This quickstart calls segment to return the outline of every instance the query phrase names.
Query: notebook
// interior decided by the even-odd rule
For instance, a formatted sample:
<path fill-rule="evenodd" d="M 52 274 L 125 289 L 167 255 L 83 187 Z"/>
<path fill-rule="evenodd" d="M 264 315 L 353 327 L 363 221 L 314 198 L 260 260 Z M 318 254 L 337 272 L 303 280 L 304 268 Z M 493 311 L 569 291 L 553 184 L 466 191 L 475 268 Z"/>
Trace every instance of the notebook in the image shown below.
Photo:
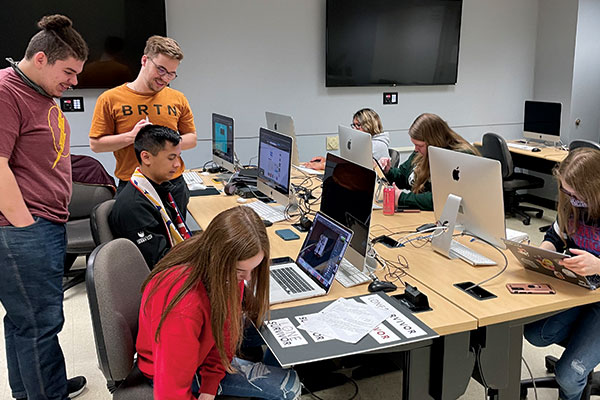
<path fill-rule="evenodd" d="M 529 270 L 540 273 L 574 284 L 593 290 L 597 289 L 600 285 L 600 275 L 587 276 L 579 275 L 572 271 L 562 266 L 558 262 L 563 259 L 571 256 L 569 255 L 556 252 L 504 239 L 503 240 L 507 247 L 524 267 Z"/>
<path fill-rule="evenodd" d="M 321 213 L 318 211 L 295 262 L 291 262 L 270 265 L 270 303 L 273 304 L 320 296 L 326 295 L 330 290 L 342 259 L 353 235 L 352 231 Z"/>

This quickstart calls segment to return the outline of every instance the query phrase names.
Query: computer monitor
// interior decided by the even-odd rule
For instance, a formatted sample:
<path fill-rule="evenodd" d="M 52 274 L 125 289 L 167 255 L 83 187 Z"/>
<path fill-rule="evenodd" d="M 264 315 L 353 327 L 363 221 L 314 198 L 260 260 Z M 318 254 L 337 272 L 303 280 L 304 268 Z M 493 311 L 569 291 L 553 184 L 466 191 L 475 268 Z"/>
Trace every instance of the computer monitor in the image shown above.
<path fill-rule="evenodd" d="M 277 202 L 283 205 L 289 204 L 290 186 L 291 155 L 293 144 L 293 139 L 283 134 L 260 127 L 259 136 L 257 185 L 258 190 Z"/>
<path fill-rule="evenodd" d="M 505 248 L 504 244 L 501 239 L 505 237 L 505 222 L 501 165 L 499 161 L 446 149 L 429 146 L 428 150 L 435 219 L 449 228 L 444 234 L 435 234 L 432 243 L 435 250 L 447 254 L 452 238 L 454 221 L 462 227 L 463 231 L 472 234 L 485 240 L 498 247 Z"/>
<path fill-rule="evenodd" d="M 376 173 L 372 168 L 368 168 L 328 152 L 323 179 L 323 184 L 320 211 L 355 232 L 345 256 L 348 261 L 360 270 L 364 268 L 368 245 L 369 231 L 375 187 Z"/>
<path fill-rule="evenodd" d="M 524 114 L 524 137 L 536 141 L 551 142 L 555 143 L 560 141 L 561 112 L 562 104 L 553 102 L 529 101 L 525 101 Z"/>
<path fill-rule="evenodd" d="M 299 158 L 298 153 L 297 142 L 295 132 L 294 122 L 292 117 L 287 115 L 279 114 L 267 111 L 265 114 L 267 126 L 267 129 L 281 133 L 287 135 L 293 139 L 292 159 L 292 165 L 299 166 Z"/>
<path fill-rule="evenodd" d="M 360 131 L 352 129 L 343 125 L 339 125 L 338 130 L 340 154 L 345 159 L 350 160 L 369 169 L 373 169 L 372 139 L 370 134 Z"/>
<path fill-rule="evenodd" d="M 233 118 L 213 113 L 212 116 L 212 146 L 213 162 L 217 165 L 226 169 L 231 172 L 235 172 L 234 136 L 234 122 Z"/>

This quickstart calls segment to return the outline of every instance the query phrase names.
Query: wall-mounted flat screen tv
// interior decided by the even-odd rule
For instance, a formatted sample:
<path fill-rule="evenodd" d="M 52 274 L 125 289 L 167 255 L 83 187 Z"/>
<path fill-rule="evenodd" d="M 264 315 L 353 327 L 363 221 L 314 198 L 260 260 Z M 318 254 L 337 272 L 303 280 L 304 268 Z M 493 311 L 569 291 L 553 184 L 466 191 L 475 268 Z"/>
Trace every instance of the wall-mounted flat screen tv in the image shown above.
<path fill-rule="evenodd" d="M 457 83 L 462 0 L 327 0 L 326 21 L 326 87 L 367 86 L 424 85 L 448 85 Z"/>
<path fill-rule="evenodd" d="M 146 40 L 153 35 L 166 35 L 165 0 L 105 0 L 86 3 L 76 0 L 34 0 L 25 2 L 14 1 L 3 4 L 0 16 L 0 37 L 2 41 L 0 60 L 0 69 L 9 65 L 5 58 L 10 57 L 17 61 L 23 58 L 29 40 L 38 30 L 36 23 L 43 15 L 60 14 L 68 16 L 73 22 L 73 27 L 85 38 L 90 50 L 89 57 L 82 72 L 78 77 L 79 82 L 76 88 L 110 88 L 134 79 L 138 74 Z"/>

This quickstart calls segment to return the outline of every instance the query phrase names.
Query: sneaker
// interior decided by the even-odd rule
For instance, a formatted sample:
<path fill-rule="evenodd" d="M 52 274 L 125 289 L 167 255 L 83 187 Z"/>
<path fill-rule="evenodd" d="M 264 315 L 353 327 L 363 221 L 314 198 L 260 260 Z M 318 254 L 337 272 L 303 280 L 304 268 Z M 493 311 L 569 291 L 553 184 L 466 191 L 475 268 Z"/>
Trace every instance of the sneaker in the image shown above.
<path fill-rule="evenodd" d="M 67 380 L 67 387 L 70 400 L 74 398 L 82 393 L 87 383 L 86 377 L 82 376 L 78 376 Z M 22 399 L 15 399 L 18 400 L 27 400 L 27 397 Z"/>
<path fill-rule="evenodd" d="M 70 400 L 74 398 L 82 393 L 87 383 L 86 377 L 82 376 L 78 376 L 67 380 L 67 387 Z"/>

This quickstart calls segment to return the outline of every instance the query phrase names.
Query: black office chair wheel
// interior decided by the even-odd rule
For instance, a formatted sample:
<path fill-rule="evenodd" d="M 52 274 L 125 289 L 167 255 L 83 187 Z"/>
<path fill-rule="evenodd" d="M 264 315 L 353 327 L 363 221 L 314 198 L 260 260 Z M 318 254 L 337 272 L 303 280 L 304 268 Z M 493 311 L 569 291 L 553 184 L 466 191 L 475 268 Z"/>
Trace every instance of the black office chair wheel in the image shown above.
<path fill-rule="evenodd" d="M 543 210 L 538 211 L 535 215 L 535 217 L 539 219 L 540 218 L 542 218 L 543 214 Z"/>
<path fill-rule="evenodd" d="M 552 356 L 546 356 L 545 359 L 545 365 L 547 372 L 553 374 L 555 371 L 555 366 L 558 360 L 556 357 Z"/>
<path fill-rule="evenodd" d="M 522 221 L 524 225 L 530 225 L 530 217 L 526 217 L 528 218 L 524 218 Z"/>
<path fill-rule="evenodd" d="M 521 386 L 520 391 L 520 400 L 526 400 L 528 396 L 528 388 L 526 387 Z"/>

